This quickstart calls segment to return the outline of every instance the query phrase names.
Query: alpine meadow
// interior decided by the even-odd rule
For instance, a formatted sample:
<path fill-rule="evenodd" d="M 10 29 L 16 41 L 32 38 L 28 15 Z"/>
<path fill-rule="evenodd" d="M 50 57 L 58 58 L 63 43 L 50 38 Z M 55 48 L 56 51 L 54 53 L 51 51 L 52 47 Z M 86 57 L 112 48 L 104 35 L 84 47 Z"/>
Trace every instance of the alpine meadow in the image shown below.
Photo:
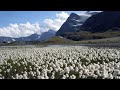
<path fill-rule="evenodd" d="M 120 79 L 120 11 L 0 11 L 0 18 L 2 22 L 0 24 L 0 79 Z"/>

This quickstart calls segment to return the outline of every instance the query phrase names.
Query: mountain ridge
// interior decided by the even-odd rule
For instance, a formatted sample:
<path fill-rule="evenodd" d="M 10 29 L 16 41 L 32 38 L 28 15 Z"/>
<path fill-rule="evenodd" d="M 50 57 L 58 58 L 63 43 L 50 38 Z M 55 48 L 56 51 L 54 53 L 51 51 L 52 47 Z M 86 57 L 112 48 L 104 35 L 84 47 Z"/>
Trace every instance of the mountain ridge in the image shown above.
<path fill-rule="evenodd" d="M 82 28 L 86 31 L 95 32 L 104 32 L 115 27 L 116 27 L 120 28 L 120 11 L 104 11 L 98 14 L 96 14 L 86 20 L 85 23 L 80 27 Z"/>
<path fill-rule="evenodd" d="M 56 36 L 58 36 L 66 32 L 73 32 L 77 30 L 79 30 L 80 27 L 85 21 L 88 17 L 86 16 L 82 17 L 84 16 L 80 16 L 74 13 L 71 13 L 69 17 L 67 18 L 66 22 L 64 22 L 60 29 L 56 32 Z M 83 20 L 82 21 L 82 19 L 83 19 Z"/>
<path fill-rule="evenodd" d="M 68 29 L 68 31 L 63 33 L 63 34 L 60 35 L 59 33 L 59 35 L 63 37 L 77 41 L 82 40 L 94 39 L 98 39 L 107 38 L 120 36 L 120 11 L 105 11 L 101 12 L 97 13 L 99 14 L 95 14 L 90 17 L 79 27 L 78 26 L 79 30 L 72 32 Z"/>
<path fill-rule="evenodd" d="M 55 35 L 56 32 L 53 30 L 50 29 L 50 30 L 48 30 L 47 32 L 43 32 L 42 34 L 39 35 L 40 34 L 35 33 L 28 36 L 26 37 L 13 38 L 13 37 L 5 37 L 5 36 L 2 36 L 0 37 L 0 43 L 10 43 L 10 42 L 18 41 L 18 42 L 23 42 L 23 41 L 41 41 L 41 40 L 45 40 L 47 39 L 50 38 Z M 46 36 L 50 34 L 52 34 L 52 36 Z M 47 35 L 44 36 L 43 34 L 46 33 Z M 41 36 L 43 36 L 41 37 Z M 42 38 L 42 39 L 41 39 Z"/>

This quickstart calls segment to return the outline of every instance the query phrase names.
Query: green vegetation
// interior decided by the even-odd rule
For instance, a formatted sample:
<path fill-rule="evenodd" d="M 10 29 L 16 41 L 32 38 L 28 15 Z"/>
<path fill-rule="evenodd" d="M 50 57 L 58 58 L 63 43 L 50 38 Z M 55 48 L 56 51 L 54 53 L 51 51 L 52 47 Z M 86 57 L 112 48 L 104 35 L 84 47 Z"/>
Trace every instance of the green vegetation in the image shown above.
<path fill-rule="evenodd" d="M 86 31 L 70 32 L 68 32 L 61 35 L 62 36 L 69 39 L 76 41 L 87 40 L 100 39 L 108 38 L 120 36 L 120 31 L 116 31 L 108 30 L 109 31 L 98 33 L 93 33 Z"/>
<path fill-rule="evenodd" d="M 86 44 L 103 44 L 116 43 L 120 43 L 120 37 L 111 37 L 113 38 L 108 38 L 100 39 L 88 40 L 74 41 L 73 43 Z"/>
<path fill-rule="evenodd" d="M 88 34 L 85 34 L 89 36 L 88 37 L 87 36 L 85 40 L 83 40 L 75 41 L 70 39 L 64 38 L 57 36 L 53 37 L 48 40 L 39 42 L 40 41 L 32 42 L 18 42 L 4 43 L 0 44 L 0 46 L 19 46 L 20 45 L 21 46 L 26 45 L 30 45 L 41 46 L 39 47 L 47 45 L 62 44 L 101 44 L 116 43 L 120 43 L 120 36 L 119 35 L 115 37 L 110 37 L 112 36 L 112 32 L 111 34 L 107 32 L 104 33 L 104 35 L 100 34 L 102 33 L 96 34 L 98 38 L 98 35 L 100 37 L 104 36 L 103 37 L 106 35 L 106 38 L 97 39 L 86 39 L 88 38 L 89 38 L 90 33 L 85 32 Z M 117 34 L 116 35 L 120 33 L 117 32 L 113 32 Z"/>
<path fill-rule="evenodd" d="M 43 44 L 45 45 L 50 44 L 102 44 L 115 43 L 120 43 L 120 37 L 119 36 L 117 37 L 106 38 L 98 39 L 85 40 L 75 41 L 68 39 L 62 38 L 55 36 L 57 37 L 54 37 L 42 43 Z"/>
<path fill-rule="evenodd" d="M 45 44 L 65 44 L 73 42 L 73 41 L 68 39 L 57 36 L 56 36 L 52 38 L 49 39 L 49 40 L 42 42 Z"/>

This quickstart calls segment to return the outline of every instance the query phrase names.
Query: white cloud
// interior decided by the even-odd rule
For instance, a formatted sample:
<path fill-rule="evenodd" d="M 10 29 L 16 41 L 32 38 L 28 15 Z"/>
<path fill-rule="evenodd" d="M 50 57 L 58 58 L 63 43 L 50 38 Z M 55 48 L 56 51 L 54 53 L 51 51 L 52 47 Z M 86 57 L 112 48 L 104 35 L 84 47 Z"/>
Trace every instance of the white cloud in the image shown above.
<path fill-rule="evenodd" d="M 52 29 L 56 31 L 59 30 L 59 29 L 64 22 L 65 22 L 69 15 L 68 14 L 64 12 L 59 12 L 61 13 L 56 13 L 56 18 L 52 20 L 53 19 L 45 19 L 43 22 L 43 26 L 41 23 L 41 28 L 39 23 L 36 23 L 32 24 L 28 22 L 27 23 L 15 24 L 17 23 L 13 24 L 10 24 L 6 27 L 4 27 L 0 28 L 0 36 L 13 37 L 17 37 L 15 38 L 20 37 L 25 37 L 35 33 L 42 34 L 40 33 L 45 32 L 49 30 L 50 29 Z"/>
<path fill-rule="evenodd" d="M 89 11 L 92 12 L 103 12 L 101 11 Z"/>
<path fill-rule="evenodd" d="M 65 20 L 63 19 L 65 19 L 69 17 L 69 15 L 67 13 L 63 12 L 59 13 L 57 13 L 56 16 L 57 18 Z"/>
<path fill-rule="evenodd" d="M 0 36 L 13 37 L 17 37 L 15 38 L 20 37 L 25 37 L 35 33 L 42 34 L 40 33 L 45 32 L 49 30 L 50 29 L 54 29 L 52 30 L 58 31 L 59 29 L 69 16 L 70 15 L 65 12 L 59 12 L 61 13 L 56 13 L 56 17 L 57 18 L 53 19 L 48 18 L 50 19 L 44 19 L 42 23 L 43 24 L 36 23 L 32 24 L 28 22 L 27 23 L 15 24 L 17 23 L 13 24 L 9 24 L 8 26 L 0 28 Z"/>
<path fill-rule="evenodd" d="M 52 29 L 56 31 L 58 31 L 61 26 L 66 20 L 69 16 L 68 14 L 64 12 L 61 12 L 56 14 L 56 19 L 46 19 L 42 22 L 44 22 L 46 27 L 50 29 Z"/>
<path fill-rule="evenodd" d="M 91 15 L 93 14 L 91 13 L 99 13 L 103 11 L 86 11 L 86 14 Z"/>
<path fill-rule="evenodd" d="M 78 13 L 79 16 L 90 17 L 91 15 L 85 12 L 83 13 Z"/>
<path fill-rule="evenodd" d="M 32 24 L 31 24 L 28 22 L 24 24 L 9 24 L 9 26 L 1 28 L 0 29 L 0 36 L 14 37 L 23 37 L 28 36 L 34 33 L 42 34 L 40 33 L 43 32 L 43 28 L 40 28 L 39 24 L 38 23 Z"/>
<path fill-rule="evenodd" d="M 40 33 L 45 32 L 49 30 L 50 29 L 54 29 L 52 30 L 58 31 L 59 29 L 69 16 L 69 14 L 65 12 L 59 12 L 61 13 L 56 13 L 56 17 L 55 19 L 47 18 L 49 19 L 44 19 L 41 25 L 38 23 L 36 23 L 32 24 L 28 22 L 27 23 L 15 24 L 17 23 L 13 24 L 9 24 L 8 26 L 0 28 L 0 36 L 13 37 L 25 37 L 35 33 L 42 34 Z M 79 13 L 80 16 L 85 16 L 85 20 L 87 16 L 88 17 L 91 15 L 84 13 Z M 84 17 L 83 18 L 84 20 Z"/>

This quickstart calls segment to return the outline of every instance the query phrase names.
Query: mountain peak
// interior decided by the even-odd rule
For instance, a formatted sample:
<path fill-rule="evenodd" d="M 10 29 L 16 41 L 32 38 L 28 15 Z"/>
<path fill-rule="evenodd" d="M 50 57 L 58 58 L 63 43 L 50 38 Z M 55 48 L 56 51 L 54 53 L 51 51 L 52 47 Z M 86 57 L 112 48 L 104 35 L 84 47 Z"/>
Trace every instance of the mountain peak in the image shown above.
<path fill-rule="evenodd" d="M 75 13 L 71 13 L 70 16 L 80 16 Z"/>
<path fill-rule="evenodd" d="M 68 20 L 70 18 L 71 19 L 72 18 L 76 19 L 80 19 L 80 16 L 74 13 L 71 13 L 69 17 L 68 16 Z"/>
<path fill-rule="evenodd" d="M 65 33 L 68 32 L 74 32 L 80 29 L 81 26 L 85 21 L 88 17 L 82 16 L 80 16 L 74 13 L 71 13 L 67 20 L 66 19 L 66 23 L 65 21 L 64 23 L 58 31 L 57 30 L 56 36 L 60 36 Z"/>
<path fill-rule="evenodd" d="M 40 41 L 45 40 L 46 40 L 53 37 L 53 35 L 54 37 L 56 32 L 54 30 L 50 29 L 48 31 L 41 34 Z"/>
<path fill-rule="evenodd" d="M 55 31 L 51 29 L 49 29 L 48 32 L 51 33 L 55 33 Z"/>

